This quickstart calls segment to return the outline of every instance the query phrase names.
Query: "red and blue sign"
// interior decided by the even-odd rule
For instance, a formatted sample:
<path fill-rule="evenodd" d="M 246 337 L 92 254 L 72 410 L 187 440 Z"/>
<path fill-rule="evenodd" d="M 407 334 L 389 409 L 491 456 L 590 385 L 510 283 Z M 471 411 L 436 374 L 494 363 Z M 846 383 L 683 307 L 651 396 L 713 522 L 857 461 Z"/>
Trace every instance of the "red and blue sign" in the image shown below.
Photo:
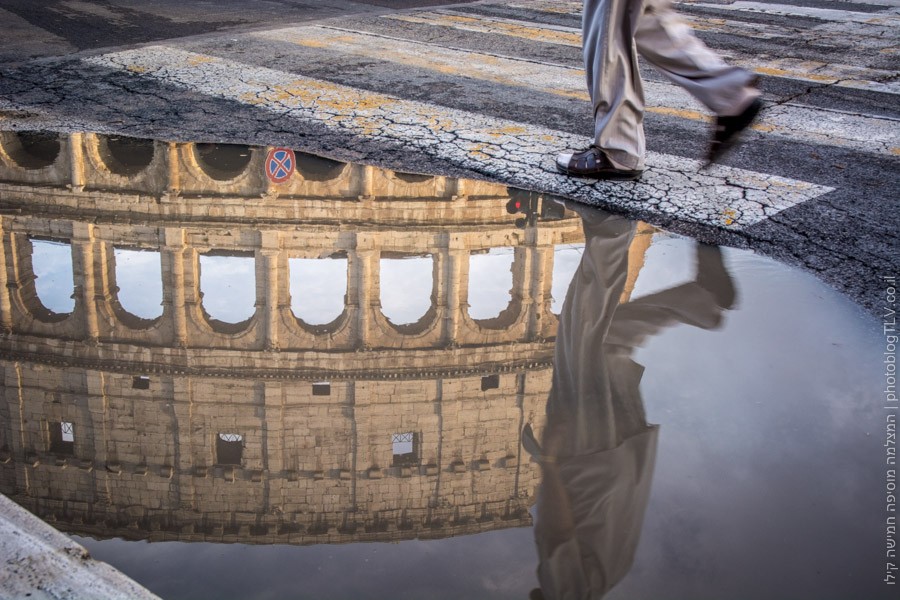
<path fill-rule="evenodd" d="M 274 148 L 269 151 L 267 156 L 265 165 L 267 178 L 274 183 L 281 183 L 287 180 L 292 176 L 296 169 L 296 157 L 292 150 L 285 148 Z"/>

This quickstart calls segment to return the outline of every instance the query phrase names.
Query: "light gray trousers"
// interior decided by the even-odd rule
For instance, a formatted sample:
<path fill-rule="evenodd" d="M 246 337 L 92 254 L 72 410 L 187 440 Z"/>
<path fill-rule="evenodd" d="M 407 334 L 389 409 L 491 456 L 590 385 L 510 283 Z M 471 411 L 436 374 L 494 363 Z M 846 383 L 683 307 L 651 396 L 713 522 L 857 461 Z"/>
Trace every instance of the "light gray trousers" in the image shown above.
<path fill-rule="evenodd" d="M 755 76 L 746 70 L 728 65 L 694 36 L 692 30 L 674 11 L 671 0 L 584 0 L 583 19 L 583 50 L 588 89 L 592 99 L 595 124 L 594 144 L 603 150 L 616 167 L 624 169 L 643 169 L 645 145 L 643 126 L 644 98 L 637 60 L 639 54 L 672 81 L 683 87 L 718 116 L 739 115 L 759 93 L 751 84 Z"/>

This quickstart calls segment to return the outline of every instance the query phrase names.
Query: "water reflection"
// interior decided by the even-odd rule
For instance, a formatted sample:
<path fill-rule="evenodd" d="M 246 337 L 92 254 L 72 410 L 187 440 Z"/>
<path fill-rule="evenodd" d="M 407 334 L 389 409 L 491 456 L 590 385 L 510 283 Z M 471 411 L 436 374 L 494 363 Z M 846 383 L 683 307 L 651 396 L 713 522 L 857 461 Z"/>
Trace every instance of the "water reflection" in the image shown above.
<path fill-rule="evenodd" d="M 512 299 L 514 251 L 508 248 L 491 248 L 485 254 L 471 255 L 470 260 L 470 270 L 468 286 L 469 292 L 469 300 L 468 315 L 474 319 L 485 320 L 497 317 L 506 309 Z"/>
<path fill-rule="evenodd" d="M 431 255 L 421 256 L 382 258 L 379 265 L 380 285 L 379 289 L 380 295 L 381 312 L 390 322 L 399 325 L 417 323 L 427 314 L 433 303 L 434 260 Z"/>
<path fill-rule="evenodd" d="M 82 132 L 65 136 L 0 135 L 0 236 L 0 490 L 65 531 L 85 536 L 89 549 L 168 597 L 241 596 L 294 594 L 298 572 L 318 597 L 396 597 L 397 581 L 417 582 L 409 597 L 428 597 L 438 586 L 450 597 L 528 597 L 538 548 L 548 597 L 560 581 L 602 593 L 627 571 L 642 522 L 644 532 L 630 573 L 607 596 L 662 598 L 879 598 L 872 572 L 883 552 L 871 543 L 882 523 L 871 491 L 883 483 L 883 450 L 871 383 L 881 360 L 858 312 L 815 280 L 748 253 L 726 252 L 740 285 L 742 310 L 734 310 L 733 288 L 716 250 L 588 210 L 579 216 L 543 196 L 482 182 L 401 173 L 297 155 L 298 172 L 278 185 L 265 179 L 266 147 L 196 148 L 192 143 L 111 139 Z M 580 545 L 606 561 L 602 578 L 573 550 Z M 606 502 L 582 508 L 597 491 Z M 558 305 L 574 276 L 565 308 Z"/>
<path fill-rule="evenodd" d="M 300 545 L 441 538 L 526 526 L 539 470 L 521 451 L 521 424 L 547 394 L 556 318 L 548 310 L 554 246 L 581 239 L 577 217 L 558 210 L 543 219 L 540 194 L 527 193 L 531 215 L 523 226 L 505 205 L 518 191 L 487 183 L 386 171 L 298 154 L 298 173 L 277 187 L 261 180 L 263 148 L 165 143 L 73 133 L 63 152 L 38 167 L 0 159 L 0 189 L 18 211 L 0 216 L 5 283 L 0 290 L 3 323 L 13 335 L 3 338 L 3 392 L 21 401 L 0 403 L 0 490 L 65 531 L 101 538 Z M 132 169 L 110 169 L 111 156 Z"/>
<path fill-rule="evenodd" d="M 115 247 L 114 252 L 117 295 L 118 300 L 124 310 L 138 318 L 152 320 L 161 316 L 163 302 L 161 257 L 158 251 L 124 249 Z"/>
<path fill-rule="evenodd" d="M 38 299 L 46 309 L 54 313 L 63 314 L 73 312 L 75 305 L 72 271 L 73 273 L 72 249 L 69 243 L 59 241 L 36 239 L 31 239 L 31 262 L 35 279 L 34 283 Z"/>
<path fill-rule="evenodd" d="M 211 318 L 229 324 L 237 324 L 249 320 L 256 312 L 256 291 L 255 264 L 253 256 L 227 256 L 211 254 L 199 255 L 200 290 L 204 309 Z"/>
<path fill-rule="evenodd" d="M 348 261 L 346 257 L 333 256 L 326 258 L 293 258 L 289 260 L 291 305 L 294 315 L 310 325 L 323 325 L 331 323 L 343 314 L 346 300 L 348 274 Z"/>
<path fill-rule="evenodd" d="M 601 598 L 629 572 L 639 540 L 655 463 L 658 427 L 647 423 L 639 385 L 645 368 L 632 359 L 635 348 L 664 328 L 681 322 L 708 330 L 720 324 L 723 311 L 733 306 L 736 292 L 717 248 L 697 245 L 697 277 L 691 282 L 621 304 L 620 300 L 628 278 L 628 257 L 636 226 L 635 222 L 599 211 L 579 208 L 585 235 L 584 253 L 570 284 L 560 316 L 551 387 L 541 445 L 535 439 L 531 425 L 525 426 L 524 445 L 542 465 L 542 479 L 536 507 L 535 537 L 539 558 L 538 576 L 541 588 L 532 592 L 532 598 Z"/>

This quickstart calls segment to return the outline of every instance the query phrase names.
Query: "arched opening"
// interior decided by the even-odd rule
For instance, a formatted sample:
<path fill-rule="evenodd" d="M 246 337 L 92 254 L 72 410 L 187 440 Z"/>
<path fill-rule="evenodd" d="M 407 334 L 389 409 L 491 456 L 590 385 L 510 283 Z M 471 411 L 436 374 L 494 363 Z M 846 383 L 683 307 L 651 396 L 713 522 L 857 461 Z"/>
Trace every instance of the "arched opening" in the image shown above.
<path fill-rule="evenodd" d="M 296 167 L 297 171 L 305 180 L 321 182 L 335 179 L 342 174 L 346 166 L 345 163 L 306 153 L 296 153 Z"/>
<path fill-rule="evenodd" d="M 569 285 L 576 272 L 581 260 L 584 250 L 584 243 L 576 244 L 562 244 L 555 246 L 551 290 L 551 311 L 558 315 L 561 311 Z"/>
<path fill-rule="evenodd" d="M 71 243 L 53 240 L 31 239 L 32 250 L 31 259 L 33 273 L 35 277 L 35 292 L 40 302 L 45 308 L 53 313 L 62 314 L 71 313 L 75 307 L 72 252 Z"/>
<path fill-rule="evenodd" d="M 138 174 L 150 165 L 154 158 L 155 146 L 152 140 L 141 139 L 121 136 L 109 136 L 99 135 L 98 139 L 100 156 L 108 170 L 114 174 L 122 176 L 130 176 Z"/>
<path fill-rule="evenodd" d="M 195 156 L 199 165 L 206 175 L 217 181 L 230 181 L 243 174 L 250 162 L 253 149 L 246 145 L 198 143 L 194 147 Z"/>
<path fill-rule="evenodd" d="M 380 300 L 382 313 L 392 324 L 399 325 L 416 323 L 424 317 L 432 306 L 432 298 L 434 283 L 434 261 L 432 255 L 410 257 L 384 258 L 380 259 Z"/>
<path fill-rule="evenodd" d="M 158 251 L 114 248 L 116 293 L 117 299 L 123 310 L 142 319 L 155 319 L 163 315 L 162 302 L 163 298 L 161 256 Z"/>
<path fill-rule="evenodd" d="M 514 261 L 514 248 L 510 247 L 490 248 L 486 253 L 469 255 L 468 305 L 468 313 L 471 318 L 478 320 L 490 319 L 499 316 L 502 311 L 508 307 L 512 297 L 513 278 L 512 269 Z"/>
<path fill-rule="evenodd" d="M 6 132 L 0 134 L 4 150 L 9 157 L 20 167 L 31 170 L 45 168 L 55 163 L 61 151 L 60 138 L 58 134 L 46 132 Z"/>
<path fill-rule="evenodd" d="M 434 175 L 429 175 L 413 173 L 395 172 L 394 177 L 406 183 L 412 184 L 423 183 L 434 179 Z"/>
<path fill-rule="evenodd" d="M 203 309 L 210 319 L 226 324 L 242 324 L 253 316 L 256 310 L 256 290 L 255 261 L 253 255 L 242 255 L 210 253 L 199 256 L 201 301 Z"/>
<path fill-rule="evenodd" d="M 348 270 L 348 259 L 344 256 L 337 256 L 319 259 L 293 258 L 289 260 L 289 268 L 291 307 L 293 314 L 304 322 L 311 325 L 325 325 L 333 322 L 344 313 L 347 290 Z"/>

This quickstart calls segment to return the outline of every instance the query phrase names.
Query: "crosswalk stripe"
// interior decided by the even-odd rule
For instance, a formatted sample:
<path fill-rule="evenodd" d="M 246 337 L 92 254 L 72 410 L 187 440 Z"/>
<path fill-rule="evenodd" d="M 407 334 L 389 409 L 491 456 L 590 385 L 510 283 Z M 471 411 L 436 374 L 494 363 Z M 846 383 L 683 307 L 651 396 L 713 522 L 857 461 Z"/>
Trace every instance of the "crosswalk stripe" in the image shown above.
<path fill-rule="evenodd" d="M 382 18 L 419 24 L 449 27 L 459 30 L 490 34 L 497 34 L 546 43 L 577 47 L 581 48 L 581 30 L 561 26 L 545 25 L 538 26 L 527 22 L 477 15 L 454 13 L 450 11 L 423 12 L 382 15 Z"/>
<path fill-rule="evenodd" d="M 562 149 L 586 146 L 587 138 L 539 127 L 361 90 L 267 68 L 161 46 L 153 46 L 82 59 L 88 64 L 130 73 L 135 77 L 152 78 L 163 84 L 272 111 L 329 131 L 352 141 L 353 151 L 365 154 L 367 146 L 382 154 L 389 146 L 407 155 L 423 155 L 435 163 L 453 166 L 461 172 L 480 173 L 508 184 L 560 194 L 592 204 L 612 205 L 639 213 L 661 213 L 685 221 L 735 229 L 747 227 L 794 205 L 833 190 L 816 184 L 723 166 L 701 171 L 699 161 L 651 152 L 647 155 L 648 169 L 640 181 L 616 183 L 565 177 L 555 173 L 553 153 Z"/>
<path fill-rule="evenodd" d="M 739 0 L 730 4 L 717 4 L 693 3 L 692 6 L 719 10 L 751 12 L 785 16 L 810 17 L 826 21 L 832 21 L 844 23 L 853 22 L 866 24 L 895 26 L 900 25 L 900 17 L 892 10 L 874 13 L 841 10 L 837 9 L 769 3 Z"/>
<path fill-rule="evenodd" d="M 454 49 L 427 43 L 391 38 L 373 33 L 319 26 L 301 26 L 251 34 L 262 39 L 284 42 L 362 56 L 377 56 L 383 60 L 453 76 L 479 79 L 499 84 L 526 88 L 559 96 L 589 101 L 585 87 L 583 70 L 575 68 Z M 753 128 L 768 135 L 775 135 L 798 141 L 849 148 L 872 153 L 897 154 L 897 140 L 892 138 L 891 129 L 883 118 L 831 112 L 820 118 L 809 118 L 816 110 L 793 106 L 780 106 L 766 111 Z M 647 81 L 644 86 L 648 112 L 705 122 L 709 119 L 702 106 L 679 86 L 667 82 Z M 795 122 L 802 122 L 804 127 L 796 127 Z"/>
<path fill-rule="evenodd" d="M 730 63 L 765 75 L 893 94 L 900 94 L 900 83 L 893 72 L 841 64 L 835 64 L 791 58 L 778 59 L 733 55 L 728 57 Z M 581 29 L 558 26 L 537 26 L 527 22 L 493 17 L 458 14 L 451 11 L 423 12 L 408 14 L 383 15 L 383 18 L 430 26 L 447 27 L 459 30 L 507 36 L 573 47 L 581 47 Z M 733 34 L 735 21 L 730 24 L 702 19 L 697 29 Z M 784 37 L 796 38 L 796 31 L 786 32 Z M 760 32 L 753 28 L 753 35 L 757 36 Z M 765 33 L 767 27 L 759 27 Z"/>

